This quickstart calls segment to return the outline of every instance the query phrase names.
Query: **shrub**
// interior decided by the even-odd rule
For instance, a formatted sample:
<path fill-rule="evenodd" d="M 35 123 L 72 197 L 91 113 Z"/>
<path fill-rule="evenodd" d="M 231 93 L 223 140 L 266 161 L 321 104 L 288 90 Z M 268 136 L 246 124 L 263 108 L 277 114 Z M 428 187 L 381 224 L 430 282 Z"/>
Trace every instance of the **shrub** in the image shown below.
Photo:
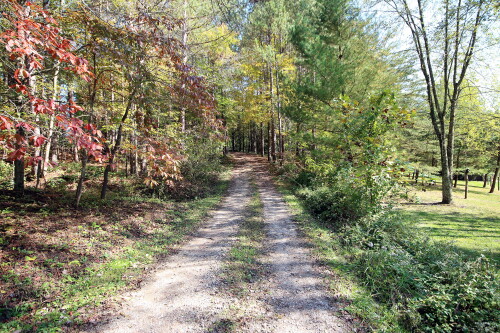
<path fill-rule="evenodd" d="M 351 184 L 346 186 L 347 182 L 343 184 L 335 183 L 331 187 L 303 188 L 297 192 L 311 213 L 319 217 L 329 227 L 335 229 L 341 244 L 350 256 L 351 260 L 350 267 L 371 292 L 376 300 L 396 312 L 403 327 L 415 332 L 499 332 L 500 328 L 498 321 L 500 317 L 499 296 L 499 275 L 496 267 L 483 257 L 472 261 L 463 255 L 455 251 L 451 245 L 429 239 L 423 232 L 407 222 L 403 222 L 396 212 L 373 203 L 367 195 Z"/>
<path fill-rule="evenodd" d="M 405 303 L 407 299 L 420 295 L 423 291 L 423 285 L 422 281 L 426 280 L 425 271 L 420 263 L 409 253 L 400 247 L 388 248 L 384 247 L 379 249 L 366 251 L 356 260 L 355 265 L 359 275 L 374 294 L 375 298 L 380 301 L 393 305 L 398 305 L 398 303 Z"/>
<path fill-rule="evenodd" d="M 499 277 L 486 258 L 480 257 L 474 262 L 464 262 L 458 267 L 450 267 L 450 265 L 443 265 L 442 270 L 425 280 L 426 292 L 421 296 L 412 301 L 411 307 L 419 313 L 422 319 L 421 328 L 423 332 L 500 332 L 500 324 L 497 319 L 500 318 Z"/>
<path fill-rule="evenodd" d="M 340 226 L 351 221 L 359 219 L 373 210 L 364 193 L 353 189 L 341 189 L 324 187 L 320 187 L 315 189 L 308 188 L 298 191 L 298 195 L 303 199 L 307 207 L 312 213 L 331 225 Z"/>
<path fill-rule="evenodd" d="M 155 188 L 156 194 L 161 197 L 165 196 L 175 199 L 189 199 L 203 196 L 210 192 L 214 183 L 216 183 L 221 172 L 224 168 L 223 166 L 224 158 L 221 150 L 216 149 L 215 144 L 208 143 L 204 145 L 199 143 L 191 145 L 186 151 L 186 158 L 180 164 L 181 179 L 177 180 L 170 184 L 163 184 Z"/>
<path fill-rule="evenodd" d="M 46 184 L 47 188 L 58 191 L 62 191 L 66 189 L 67 181 L 61 177 L 57 177 L 57 178 L 50 179 Z"/>
<path fill-rule="evenodd" d="M 377 300 L 398 311 L 402 324 L 412 331 L 433 332 L 497 332 L 499 327 L 496 320 L 500 315 L 498 290 L 499 284 L 498 273 L 483 256 L 472 262 L 454 251 L 448 244 L 433 241 L 410 225 L 402 222 L 394 212 L 382 212 L 376 215 L 364 218 L 345 226 L 342 230 L 341 237 L 345 246 L 358 249 L 358 253 L 354 258 L 352 265 L 357 274 L 371 291 Z"/>
<path fill-rule="evenodd" d="M 8 188 L 12 185 L 13 179 L 12 181 L 13 169 L 13 165 L 9 163 L 3 162 L 5 161 L 0 160 L 0 188 Z"/>

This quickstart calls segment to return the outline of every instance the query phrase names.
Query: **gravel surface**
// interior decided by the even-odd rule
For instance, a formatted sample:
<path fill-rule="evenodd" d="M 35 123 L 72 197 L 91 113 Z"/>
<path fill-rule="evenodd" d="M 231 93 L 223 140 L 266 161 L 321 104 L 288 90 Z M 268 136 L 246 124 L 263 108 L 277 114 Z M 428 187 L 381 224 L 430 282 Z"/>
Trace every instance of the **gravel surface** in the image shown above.
<path fill-rule="evenodd" d="M 233 154 L 237 163 L 233 173 L 233 180 L 227 196 L 213 215 L 191 240 L 184 245 L 162 265 L 154 276 L 140 289 L 127 296 L 128 300 L 118 315 L 102 325 L 93 328 L 90 332 L 226 332 L 225 328 L 235 324 L 236 331 L 255 332 L 350 332 L 349 319 L 339 314 L 341 305 L 330 296 L 324 280 L 325 274 L 312 257 L 308 248 L 299 237 L 289 211 L 280 194 L 275 190 L 264 159 L 242 154 Z M 262 277 L 252 287 L 244 298 L 228 295 L 221 284 L 221 270 L 225 254 L 231 247 L 251 196 L 249 180 L 253 175 L 264 204 L 264 216 L 267 234 L 265 255 L 261 259 L 265 266 Z"/>
<path fill-rule="evenodd" d="M 268 317 L 263 320 L 250 323 L 248 331 L 257 332 L 347 332 L 351 331 L 349 323 L 339 312 L 341 306 L 330 294 L 326 286 L 326 272 L 318 265 L 312 257 L 308 247 L 299 236 L 287 205 L 275 188 L 266 166 L 261 159 L 261 163 L 254 164 L 253 170 L 257 177 L 259 189 L 264 205 L 264 219 L 268 231 L 267 254 L 263 260 L 268 269 L 269 275 L 258 289 L 267 291 L 261 298 L 261 302 L 267 310 Z"/>

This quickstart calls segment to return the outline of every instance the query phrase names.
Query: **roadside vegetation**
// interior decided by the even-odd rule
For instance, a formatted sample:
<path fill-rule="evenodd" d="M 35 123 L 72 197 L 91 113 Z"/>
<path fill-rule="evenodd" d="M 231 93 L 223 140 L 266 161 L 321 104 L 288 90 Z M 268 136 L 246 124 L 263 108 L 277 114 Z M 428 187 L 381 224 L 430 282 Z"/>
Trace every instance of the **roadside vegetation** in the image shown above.
<path fill-rule="evenodd" d="M 286 199 L 294 210 L 304 232 L 315 246 L 316 251 L 323 262 L 331 268 L 334 273 L 331 283 L 332 292 L 350 301 L 349 311 L 363 319 L 368 327 L 377 330 L 396 332 L 400 331 L 447 332 L 455 331 L 494 332 L 499 329 L 499 272 L 495 260 L 496 256 L 485 247 L 485 256 L 480 249 L 481 243 L 475 244 L 475 251 L 456 250 L 459 246 L 468 247 L 461 242 L 449 244 L 431 236 L 425 226 L 420 228 L 416 224 L 421 220 L 409 218 L 407 211 L 396 210 L 380 204 L 366 208 L 368 203 L 360 200 L 360 190 L 342 185 L 346 180 L 336 187 L 330 187 L 330 191 L 299 186 L 284 174 Z M 449 208 L 458 215 L 455 221 L 446 219 L 446 212 L 435 211 L 433 216 L 449 223 L 458 223 L 452 228 L 458 232 L 461 223 L 467 223 L 467 219 L 462 216 L 460 206 Z M 482 232 L 472 230 L 472 237 L 481 238 Z M 491 225 L 493 237 L 499 225 Z M 356 212 L 350 216 L 345 212 Z M 319 208 L 325 205 L 330 209 Z"/>

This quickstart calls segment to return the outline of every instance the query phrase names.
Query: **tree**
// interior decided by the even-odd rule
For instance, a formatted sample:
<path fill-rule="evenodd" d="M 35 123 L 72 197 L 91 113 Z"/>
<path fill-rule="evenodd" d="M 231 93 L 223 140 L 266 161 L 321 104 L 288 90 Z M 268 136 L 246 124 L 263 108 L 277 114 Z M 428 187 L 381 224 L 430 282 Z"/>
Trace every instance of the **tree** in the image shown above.
<path fill-rule="evenodd" d="M 410 29 L 414 48 L 418 56 L 421 72 L 425 80 L 427 100 L 431 122 L 438 141 L 440 153 L 442 184 L 442 203 L 449 205 L 452 201 L 452 191 L 453 157 L 455 141 L 456 112 L 463 87 L 464 80 L 473 58 L 480 30 L 487 20 L 490 13 L 492 2 L 484 0 L 474 1 L 470 0 L 445 0 L 432 8 L 426 7 L 423 0 L 417 0 L 415 7 L 406 0 L 385 0 Z M 431 14 L 434 19 L 442 19 L 434 32 L 427 19 Z M 438 57 L 433 56 L 438 47 L 442 48 Z"/>
<path fill-rule="evenodd" d="M 77 147 L 84 149 L 87 153 L 97 158 L 101 158 L 101 147 L 98 136 L 99 132 L 91 125 L 87 125 L 75 116 L 83 109 L 70 97 L 66 103 L 57 102 L 53 99 L 41 98 L 40 93 L 36 88 L 36 79 L 52 59 L 69 66 L 65 69 L 88 81 L 92 75 L 86 59 L 77 56 L 71 51 L 73 47 L 71 41 L 63 36 L 56 20 L 44 9 L 30 2 L 22 4 L 12 0 L 6 3 L 9 10 L 5 13 L 9 26 L 0 36 L 0 42 L 4 43 L 9 57 L 8 68 L 12 68 L 9 78 L 10 88 L 15 92 L 12 96 L 14 108 L 7 114 L 0 116 L 0 131 L 2 131 L 2 142 L 6 148 L 11 150 L 7 160 L 14 161 L 15 168 L 14 183 L 14 191 L 20 193 L 24 192 L 24 170 L 26 165 L 38 164 L 42 159 L 39 148 L 45 143 L 46 137 L 42 136 L 40 128 L 42 124 L 40 118 L 43 114 L 53 116 L 57 121 L 57 126 L 66 133 L 66 137 Z"/>

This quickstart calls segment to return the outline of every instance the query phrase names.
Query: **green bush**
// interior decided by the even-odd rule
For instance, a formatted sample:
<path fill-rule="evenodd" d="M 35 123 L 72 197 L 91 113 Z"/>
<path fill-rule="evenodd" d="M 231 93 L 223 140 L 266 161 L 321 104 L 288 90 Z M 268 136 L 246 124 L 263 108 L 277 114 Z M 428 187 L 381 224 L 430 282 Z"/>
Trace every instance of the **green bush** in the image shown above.
<path fill-rule="evenodd" d="M 104 172 L 104 166 L 100 166 L 90 165 L 92 166 L 88 166 L 86 170 L 86 178 L 89 179 L 99 179 L 103 178 Z M 78 177 L 79 177 L 80 171 L 79 169 L 78 173 Z"/>
<path fill-rule="evenodd" d="M 411 307 L 421 315 L 421 330 L 425 332 L 500 332 L 500 324 L 497 319 L 500 318 L 499 277 L 486 258 L 480 257 L 476 261 L 470 262 L 465 261 L 457 267 L 450 267 L 450 265 L 443 265 L 441 271 L 436 273 L 425 280 L 426 288 L 424 294 L 412 301 Z"/>
<path fill-rule="evenodd" d="M 368 194 L 352 183 L 346 182 L 314 188 L 304 188 L 297 191 L 309 211 L 320 218 L 329 227 L 335 230 L 342 245 L 351 259 L 350 267 L 371 292 L 376 300 L 396 312 L 402 326 L 413 332 L 499 332 L 500 328 L 498 321 L 500 317 L 499 284 L 499 275 L 496 267 L 483 257 L 472 261 L 455 250 L 450 244 L 433 241 L 422 231 L 402 220 L 394 210 L 373 202 Z"/>
<path fill-rule="evenodd" d="M 471 262 L 447 244 L 433 241 L 421 232 L 408 224 L 402 222 L 394 212 L 382 212 L 377 215 L 366 217 L 343 227 L 340 237 L 347 249 L 356 249 L 352 266 L 360 278 L 371 291 L 376 299 L 399 312 L 401 323 L 410 330 L 426 332 L 495 332 L 499 327 L 496 319 L 500 317 L 499 304 L 499 278 L 496 268 L 491 266 L 487 259 L 483 257 Z"/>
<path fill-rule="evenodd" d="M 424 287 L 422 282 L 426 279 L 425 271 L 422 266 L 411 254 L 400 247 L 388 248 L 385 247 L 374 250 L 370 250 L 366 251 L 355 261 L 356 269 L 359 275 L 374 294 L 375 298 L 380 301 L 393 305 L 398 305 L 398 303 L 405 303 L 407 299 L 418 296 L 422 293 Z"/>
<path fill-rule="evenodd" d="M 13 182 L 12 178 L 13 172 L 13 165 L 0 160 L 0 188 L 7 188 L 11 187 Z"/>
<path fill-rule="evenodd" d="M 58 177 L 56 178 L 50 179 L 47 183 L 47 188 L 54 190 L 61 191 L 65 190 L 67 185 L 67 181 L 63 178 L 62 177 Z"/>
<path fill-rule="evenodd" d="M 303 199 L 308 209 L 322 220 L 332 225 L 341 226 L 350 221 L 357 220 L 368 214 L 374 209 L 364 193 L 355 189 L 343 189 L 323 187 L 313 189 L 307 188 L 298 191 L 298 195 Z"/>

